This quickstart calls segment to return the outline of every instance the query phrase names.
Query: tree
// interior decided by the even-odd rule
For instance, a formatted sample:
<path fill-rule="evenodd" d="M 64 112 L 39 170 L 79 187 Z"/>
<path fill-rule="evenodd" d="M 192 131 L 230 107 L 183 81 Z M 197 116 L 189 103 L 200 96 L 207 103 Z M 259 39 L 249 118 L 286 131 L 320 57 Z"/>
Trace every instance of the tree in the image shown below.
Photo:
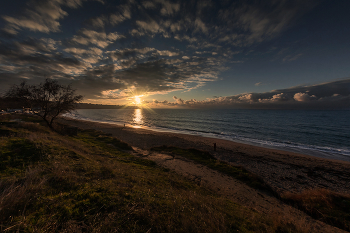
<path fill-rule="evenodd" d="M 75 95 L 75 90 L 69 85 L 60 85 L 57 80 L 46 79 L 44 83 L 40 83 L 39 85 L 29 85 L 24 81 L 19 85 L 13 85 L 8 91 L 5 95 L 5 97 L 10 99 L 15 100 L 23 104 L 23 106 L 32 108 L 32 110 L 37 109 L 37 111 L 33 111 L 33 113 L 41 117 L 53 131 L 54 130 L 53 125 L 54 121 L 60 114 L 69 112 L 75 109 L 75 105 L 83 99 L 83 96 L 79 95 Z"/>

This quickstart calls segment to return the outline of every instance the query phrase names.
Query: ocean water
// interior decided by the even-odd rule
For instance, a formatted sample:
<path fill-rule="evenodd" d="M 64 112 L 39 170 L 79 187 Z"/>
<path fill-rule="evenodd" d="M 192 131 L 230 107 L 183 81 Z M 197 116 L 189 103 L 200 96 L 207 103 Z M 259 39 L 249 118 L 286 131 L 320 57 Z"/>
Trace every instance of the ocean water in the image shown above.
<path fill-rule="evenodd" d="M 136 127 L 140 127 L 158 131 L 166 131 L 189 134 L 218 138 L 270 148 L 274 148 L 316 156 L 347 161 L 350 161 L 350 110 L 332 111 L 310 110 L 209 110 L 187 109 L 155 109 L 151 110 L 143 109 L 80 109 L 66 116 L 73 118 L 94 121 L 111 123 Z"/>

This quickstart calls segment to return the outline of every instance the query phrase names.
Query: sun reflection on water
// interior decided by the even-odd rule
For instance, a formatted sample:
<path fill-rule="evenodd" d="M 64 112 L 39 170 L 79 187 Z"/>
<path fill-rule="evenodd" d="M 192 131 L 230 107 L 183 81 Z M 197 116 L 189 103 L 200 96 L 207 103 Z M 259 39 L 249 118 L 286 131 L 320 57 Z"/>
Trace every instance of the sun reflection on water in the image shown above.
<path fill-rule="evenodd" d="M 143 120 L 142 109 L 135 109 L 133 117 L 133 123 L 137 125 L 132 127 L 137 128 L 141 127 L 142 123 L 143 125 Z"/>

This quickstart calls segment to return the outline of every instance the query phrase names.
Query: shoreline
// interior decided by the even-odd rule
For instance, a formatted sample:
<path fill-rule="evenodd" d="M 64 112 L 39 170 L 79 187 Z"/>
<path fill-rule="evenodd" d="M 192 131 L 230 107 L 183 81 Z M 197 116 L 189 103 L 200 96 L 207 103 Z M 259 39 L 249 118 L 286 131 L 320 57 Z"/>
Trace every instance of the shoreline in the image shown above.
<path fill-rule="evenodd" d="M 127 127 L 140 129 L 152 131 L 162 133 L 168 133 L 195 136 L 223 140 L 241 144 L 243 144 L 269 149 L 278 150 L 286 152 L 290 152 L 300 154 L 321 158 L 340 161 L 350 162 L 350 151 L 342 152 L 338 152 L 345 149 L 315 146 L 298 144 L 278 142 L 263 141 L 258 139 L 251 139 L 247 138 L 247 140 L 237 138 L 233 138 L 229 136 L 224 136 L 219 134 L 204 132 L 190 131 L 181 130 L 177 129 L 154 127 L 153 128 L 146 126 L 138 126 L 130 124 L 125 124 L 121 122 L 109 121 L 101 121 L 89 119 L 81 119 L 68 116 L 64 116 L 64 118 L 80 121 L 92 122 L 96 123 L 109 124 L 121 127 L 124 125 Z"/>
<path fill-rule="evenodd" d="M 337 192 L 350 194 L 350 162 L 338 160 L 322 158 L 291 152 L 267 148 L 220 139 L 203 137 L 203 136 L 183 134 L 168 132 L 160 132 L 141 128 L 125 127 L 109 123 L 101 123 L 93 121 L 81 120 L 66 117 L 59 119 L 59 122 L 65 124 L 77 127 L 83 129 L 93 129 L 108 133 L 132 146 L 146 150 L 163 145 L 178 147 L 186 149 L 191 148 L 207 151 L 218 159 L 243 167 L 248 170 L 259 176 L 269 185 L 280 193 L 289 192 L 300 192 L 304 190 L 322 188 L 328 189 Z M 217 145 L 216 152 L 213 148 L 213 142 Z"/>
<path fill-rule="evenodd" d="M 205 206 L 204 212 L 211 214 L 198 220 L 204 223 L 204 232 L 208 227 L 208 219 L 219 216 L 227 225 L 229 230 L 243 219 L 248 219 L 249 226 L 257 220 L 258 226 L 253 225 L 252 231 L 272 229 L 272 231 L 314 229 L 330 232 L 344 232 L 336 227 L 348 229 L 348 221 L 342 219 L 347 213 L 338 201 L 333 201 L 333 197 L 348 201 L 350 196 L 340 195 L 328 191 L 316 190 L 311 193 L 326 194 L 326 199 L 322 196 L 315 195 L 317 201 L 330 201 L 331 205 L 325 208 L 313 205 L 311 211 L 302 212 L 305 205 L 291 195 L 285 195 L 273 186 L 274 179 L 263 178 L 247 173 L 241 166 L 237 169 L 213 159 L 206 153 L 174 149 L 168 150 L 143 150 L 135 146 L 149 148 L 155 144 L 195 148 L 211 147 L 211 139 L 186 135 L 163 133 L 156 133 L 151 131 L 105 124 L 57 118 L 57 129 L 64 135 L 51 131 L 44 122 L 37 117 L 16 114 L 3 118 L 4 147 L 10 157 L 22 159 L 20 163 L 13 163 L 5 158 L 5 169 L 2 174 L 7 182 L 4 195 L 11 201 L 15 201 L 10 207 L 7 216 L 13 216 L 12 212 L 18 213 L 18 218 L 23 219 L 23 211 L 18 211 L 30 206 L 25 217 L 37 212 L 50 220 L 53 213 L 58 216 L 65 216 L 68 211 L 62 211 L 62 206 L 74 213 L 75 217 L 83 216 L 87 223 L 99 216 L 103 218 L 112 216 L 112 222 L 126 220 L 113 218 L 114 214 L 133 220 L 146 217 L 153 212 L 165 217 L 157 222 L 166 222 L 164 229 L 168 226 L 168 220 L 179 215 L 172 211 L 177 208 L 182 213 L 186 203 L 188 216 L 193 216 L 193 209 L 198 210 L 197 206 Z M 235 159 L 243 157 L 245 162 L 257 161 L 261 172 L 272 170 L 270 165 L 278 151 L 261 152 L 260 148 L 219 140 L 220 145 L 217 151 L 209 153 L 217 157 L 227 154 Z M 40 213 L 41 207 L 49 202 L 54 205 L 52 211 Z M 71 224 L 72 216 L 61 221 L 57 229 Z M 313 218 L 306 214 L 318 210 L 322 216 Z M 126 216 L 122 213 L 133 211 L 134 206 L 139 206 L 134 215 Z M 81 229 L 97 229 L 95 224 L 85 225 Z M 119 142 L 117 138 L 124 141 L 129 141 L 133 148 Z M 281 165 L 291 166 L 291 160 L 286 159 Z M 296 170 L 292 166 L 287 170 L 282 167 L 287 174 Z M 288 190 L 288 183 L 280 182 L 284 190 Z M 216 222 L 220 227 L 212 230 L 216 232 L 223 229 L 221 223 Z M 52 192 L 63 194 L 53 199 Z M 263 184 L 263 180 L 271 185 L 272 190 Z M 342 222 L 333 224 L 334 217 Z M 176 219 L 176 225 L 184 217 L 180 216 L 180 220 Z M 154 224 L 144 229 L 149 231 Z M 206 207 L 209 202 L 215 205 Z M 263 158 L 254 157 L 254 153 Z M 41 168 L 44 161 L 46 168 Z M 240 214 L 236 221 L 236 213 Z M 198 216 L 202 217 L 200 209 Z M 247 168 L 254 169 L 254 165 Z M 308 200 L 306 196 L 301 200 Z M 82 128 L 69 127 L 69 125 Z"/>

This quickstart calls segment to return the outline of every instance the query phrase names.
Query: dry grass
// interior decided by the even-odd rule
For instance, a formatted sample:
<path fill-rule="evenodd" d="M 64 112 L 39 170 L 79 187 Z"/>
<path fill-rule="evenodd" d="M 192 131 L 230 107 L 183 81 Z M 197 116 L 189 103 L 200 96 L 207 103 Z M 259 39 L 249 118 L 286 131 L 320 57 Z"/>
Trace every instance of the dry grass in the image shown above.
<path fill-rule="evenodd" d="M 4 225 L 1 225 L 1 232 L 5 232 L 10 230 L 19 229 L 21 228 L 25 221 L 25 213 L 27 205 L 41 192 L 46 182 L 46 178 L 40 175 L 42 171 L 39 167 L 28 167 L 25 174 L 23 178 L 19 179 L 14 178 L 0 181 L 0 223 L 9 222 L 13 224 L 6 224 L 4 229 Z"/>
<path fill-rule="evenodd" d="M 305 190 L 300 193 L 286 193 L 283 195 L 283 199 L 288 202 L 300 209 L 304 211 L 314 218 L 345 230 L 350 231 L 350 195 L 335 192 L 325 189 L 313 189 L 311 190 Z"/>
<path fill-rule="evenodd" d="M 265 216 L 236 204 L 212 191 L 204 188 L 185 178 L 156 165 L 154 162 L 130 155 L 126 152 L 130 147 L 107 135 L 94 131 L 80 131 L 76 137 L 63 136 L 50 131 L 40 124 L 23 122 L 17 124 L 1 124 L 1 129 L 11 134 L 0 137 L 0 158 L 7 165 L 0 168 L 1 181 L 0 186 L 0 230 L 4 232 L 22 231 L 27 232 L 183 232 L 310 232 L 301 222 L 286 221 L 273 215 Z"/>
<path fill-rule="evenodd" d="M 272 188 L 265 183 L 261 178 L 240 166 L 234 166 L 227 163 L 223 161 L 217 159 L 208 152 L 195 149 L 185 149 L 174 147 L 163 146 L 151 148 L 151 150 L 164 152 L 170 154 L 183 157 L 204 165 L 214 170 L 216 170 L 222 173 L 230 176 L 243 182 L 249 186 L 253 188 L 258 189 L 272 195 L 277 195 L 272 189 Z"/>

